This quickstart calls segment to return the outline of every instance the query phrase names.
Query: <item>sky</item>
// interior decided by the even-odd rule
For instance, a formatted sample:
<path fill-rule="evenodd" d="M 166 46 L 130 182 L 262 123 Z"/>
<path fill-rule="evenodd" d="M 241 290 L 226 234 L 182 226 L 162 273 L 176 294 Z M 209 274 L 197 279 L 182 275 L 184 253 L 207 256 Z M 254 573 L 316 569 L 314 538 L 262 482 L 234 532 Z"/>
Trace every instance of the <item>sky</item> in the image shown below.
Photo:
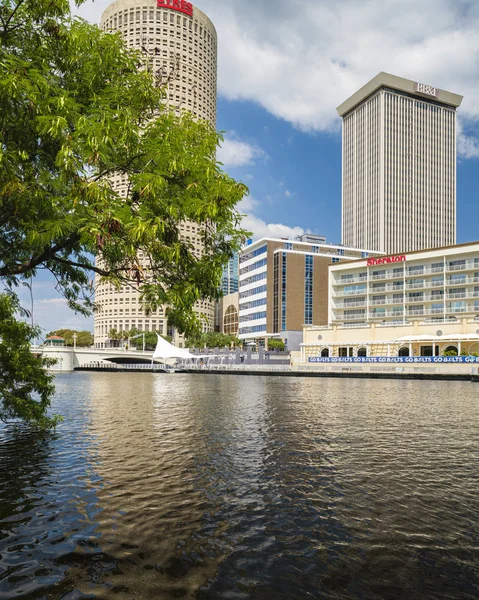
<path fill-rule="evenodd" d="M 210 17 L 218 31 L 218 107 L 217 128 L 224 132 L 224 141 L 218 156 L 228 174 L 248 185 L 251 194 L 242 201 L 240 208 L 246 215 L 243 225 L 257 238 L 265 236 L 290 236 L 309 231 L 323 235 L 332 243 L 341 243 L 341 123 L 335 108 L 382 70 L 463 95 L 464 99 L 458 113 L 457 212 L 457 242 L 478 240 L 479 205 L 478 200 L 479 170 L 479 0 L 333 0 L 197 0 L 194 4 Z M 74 314 L 52 288 L 51 282 L 40 280 L 34 285 L 34 320 L 47 331 L 63 327 L 93 330 L 93 321 Z M 110 2 L 88 0 L 74 13 L 93 23 L 98 23 L 102 12 Z M 27 289 L 21 294 L 28 309 L 31 303 Z"/>

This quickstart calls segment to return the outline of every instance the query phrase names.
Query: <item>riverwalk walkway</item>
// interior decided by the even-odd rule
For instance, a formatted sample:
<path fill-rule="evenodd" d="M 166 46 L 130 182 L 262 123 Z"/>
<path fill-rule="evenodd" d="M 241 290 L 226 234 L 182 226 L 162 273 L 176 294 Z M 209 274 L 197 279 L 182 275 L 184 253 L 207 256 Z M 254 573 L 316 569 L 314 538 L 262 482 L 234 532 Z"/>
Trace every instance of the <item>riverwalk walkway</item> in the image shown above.
<path fill-rule="evenodd" d="M 132 373 L 146 372 L 176 374 L 197 374 L 267 376 L 300 377 L 362 378 L 379 379 L 468 381 L 479 382 L 479 372 L 477 366 L 463 365 L 426 364 L 419 366 L 408 365 L 399 367 L 395 366 L 347 365 L 310 366 L 306 365 L 289 366 L 273 365 L 190 365 L 173 369 L 166 371 L 162 365 L 148 365 L 128 364 L 116 365 L 99 364 L 77 367 L 75 371 L 125 372 Z"/>

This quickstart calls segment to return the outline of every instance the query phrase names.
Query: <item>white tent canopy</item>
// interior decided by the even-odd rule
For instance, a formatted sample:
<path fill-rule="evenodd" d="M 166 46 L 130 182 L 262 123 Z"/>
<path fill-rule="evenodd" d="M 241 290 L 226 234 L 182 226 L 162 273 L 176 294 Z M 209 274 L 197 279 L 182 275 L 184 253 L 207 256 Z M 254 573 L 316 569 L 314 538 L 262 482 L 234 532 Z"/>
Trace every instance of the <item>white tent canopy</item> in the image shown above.
<path fill-rule="evenodd" d="M 196 358 L 195 355 L 191 354 L 188 350 L 176 347 L 168 342 L 163 338 L 157 334 L 158 340 L 153 356 L 153 360 L 159 360 L 163 362 L 174 359 L 191 359 Z"/>

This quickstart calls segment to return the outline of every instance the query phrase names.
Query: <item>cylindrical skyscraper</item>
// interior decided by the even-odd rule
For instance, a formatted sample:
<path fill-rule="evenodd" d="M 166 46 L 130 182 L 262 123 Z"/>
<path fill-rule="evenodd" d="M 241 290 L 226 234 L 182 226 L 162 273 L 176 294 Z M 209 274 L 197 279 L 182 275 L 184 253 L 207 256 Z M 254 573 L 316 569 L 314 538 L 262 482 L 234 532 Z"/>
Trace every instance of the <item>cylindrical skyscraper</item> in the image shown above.
<path fill-rule="evenodd" d="M 152 68 L 165 74 L 165 80 L 170 76 L 167 93 L 167 104 L 181 110 L 188 110 L 199 118 L 207 120 L 215 127 L 216 121 L 217 43 L 217 35 L 214 25 L 204 13 L 185 0 L 115 0 L 104 12 L 101 19 L 101 27 L 106 31 L 112 32 L 119 31 L 129 47 L 145 50 L 151 58 L 150 64 Z M 95 298 L 98 309 L 94 315 L 95 347 L 106 347 L 110 330 L 127 331 L 134 329 L 141 331 L 158 331 L 164 335 L 170 334 L 163 308 L 146 316 L 139 302 L 139 292 L 125 285 L 118 291 L 109 284 L 101 284 L 97 278 Z M 186 222 L 181 225 L 181 234 L 195 244 L 195 251 L 200 255 L 203 249 L 199 234 L 199 227 L 196 223 Z M 214 330 L 214 302 L 204 301 L 196 304 L 195 311 L 205 316 L 204 331 Z M 119 175 L 111 178 L 112 186 L 121 193 L 128 185 L 124 176 Z M 181 338 L 176 338 L 177 344 L 182 345 Z"/>

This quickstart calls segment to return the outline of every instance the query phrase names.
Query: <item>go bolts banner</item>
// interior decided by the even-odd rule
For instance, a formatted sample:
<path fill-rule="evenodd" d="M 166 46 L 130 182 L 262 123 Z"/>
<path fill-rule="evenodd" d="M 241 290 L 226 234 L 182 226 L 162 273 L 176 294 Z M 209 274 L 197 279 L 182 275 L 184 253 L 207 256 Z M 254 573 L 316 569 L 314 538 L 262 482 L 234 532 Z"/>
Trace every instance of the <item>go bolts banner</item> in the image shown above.
<path fill-rule="evenodd" d="M 479 357 L 473 356 L 437 356 L 433 357 L 308 357 L 308 363 L 322 363 L 333 364 L 338 363 L 361 364 L 397 364 L 430 363 L 439 364 L 443 363 L 456 364 L 479 364 Z"/>

